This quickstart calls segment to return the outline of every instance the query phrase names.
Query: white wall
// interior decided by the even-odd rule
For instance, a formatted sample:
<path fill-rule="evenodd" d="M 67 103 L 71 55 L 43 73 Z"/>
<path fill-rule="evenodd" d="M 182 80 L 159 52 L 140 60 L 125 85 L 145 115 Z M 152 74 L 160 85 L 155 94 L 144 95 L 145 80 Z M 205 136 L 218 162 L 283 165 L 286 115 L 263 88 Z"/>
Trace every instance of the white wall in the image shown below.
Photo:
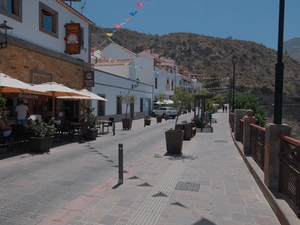
<path fill-rule="evenodd" d="M 132 84 L 136 84 L 135 80 L 125 78 L 102 71 L 98 70 L 94 70 L 95 72 L 95 87 L 91 87 L 91 91 L 96 94 L 105 95 L 105 97 L 108 101 L 105 104 L 105 115 L 116 115 L 116 105 L 117 105 L 116 101 L 117 97 L 122 93 L 126 93 L 129 91 L 136 96 L 136 100 L 134 108 L 136 113 L 140 111 L 140 98 L 144 98 L 144 112 L 146 108 L 146 99 L 150 99 L 152 103 L 152 86 L 143 83 L 139 83 L 138 87 L 132 89 Z M 97 101 L 92 101 L 92 106 L 97 110 L 98 104 L 97 106 Z M 125 113 L 126 107 L 124 103 L 122 106 L 122 113 Z M 129 114 L 129 108 L 128 111 Z"/>
<path fill-rule="evenodd" d="M 114 74 L 125 78 L 129 78 L 135 80 L 137 76 L 136 77 L 136 72 L 135 65 L 132 61 L 130 64 L 126 65 L 117 65 L 103 66 L 95 64 L 94 67 L 95 69 L 107 72 L 108 73 Z"/>
<path fill-rule="evenodd" d="M 65 29 L 64 25 L 71 22 L 80 23 L 84 30 L 84 47 L 87 51 L 81 50 L 81 54 L 75 55 L 71 55 L 71 57 L 78 58 L 88 63 L 90 57 L 88 44 L 89 42 L 89 24 L 53 0 L 23 0 L 22 9 L 22 22 L 20 22 L 11 18 L 1 14 L 1 19 L 0 24 L 6 19 L 8 25 L 14 28 L 12 32 L 12 36 L 29 42 L 42 47 L 64 54 L 65 46 Z M 41 2 L 57 12 L 58 14 L 58 38 L 54 37 L 43 32 L 39 31 L 40 16 L 39 15 L 39 2 Z"/>
<path fill-rule="evenodd" d="M 113 59 L 111 60 L 118 59 L 133 59 L 135 71 L 135 80 L 138 76 L 141 82 L 143 82 L 147 84 L 154 84 L 154 59 L 150 58 L 145 58 L 139 57 L 134 53 L 131 52 L 124 48 L 113 43 L 111 43 L 101 51 L 101 56 L 103 60 L 104 56 L 108 59 L 109 58 Z"/>

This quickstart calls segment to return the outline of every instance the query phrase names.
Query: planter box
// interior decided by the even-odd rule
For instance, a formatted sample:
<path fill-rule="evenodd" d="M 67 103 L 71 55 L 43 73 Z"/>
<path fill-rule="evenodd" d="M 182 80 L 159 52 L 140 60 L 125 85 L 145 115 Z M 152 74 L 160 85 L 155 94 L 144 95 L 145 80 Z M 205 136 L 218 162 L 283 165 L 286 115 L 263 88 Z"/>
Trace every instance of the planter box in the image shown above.
<path fill-rule="evenodd" d="M 162 117 L 156 117 L 156 119 L 157 123 L 161 123 L 162 121 Z"/>
<path fill-rule="evenodd" d="M 132 124 L 132 119 L 130 118 L 124 118 L 126 119 L 122 119 L 122 123 L 123 129 L 124 131 L 124 129 L 131 130 Z"/>
<path fill-rule="evenodd" d="M 167 152 L 170 154 L 181 154 L 182 152 L 183 141 L 184 131 L 182 130 L 175 130 L 171 131 L 165 131 L 166 144 Z"/>
<path fill-rule="evenodd" d="M 28 145 L 29 149 L 33 152 L 49 152 L 53 142 L 53 137 L 47 137 L 41 138 L 33 137 L 29 137 L 28 140 Z"/>
<path fill-rule="evenodd" d="M 87 138 L 90 140 L 96 140 L 98 132 L 98 129 L 88 129 L 87 132 Z"/>
<path fill-rule="evenodd" d="M 146 126 L 150 126 L 151 124 L 151 119 L 144 119 L 144 128 Z"/>

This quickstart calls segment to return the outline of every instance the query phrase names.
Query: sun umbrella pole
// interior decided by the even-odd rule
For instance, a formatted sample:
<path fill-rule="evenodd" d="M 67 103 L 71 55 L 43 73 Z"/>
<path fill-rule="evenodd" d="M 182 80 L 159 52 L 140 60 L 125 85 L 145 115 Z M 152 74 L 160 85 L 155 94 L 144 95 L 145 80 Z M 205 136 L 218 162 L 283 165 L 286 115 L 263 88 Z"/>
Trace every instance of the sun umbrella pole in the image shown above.
<path fill-rule="evenodd" d="M 52 117 L 54 117 L 55 113 L 55 103 L 54 96 L 54 92 L 52 92 Z"/>

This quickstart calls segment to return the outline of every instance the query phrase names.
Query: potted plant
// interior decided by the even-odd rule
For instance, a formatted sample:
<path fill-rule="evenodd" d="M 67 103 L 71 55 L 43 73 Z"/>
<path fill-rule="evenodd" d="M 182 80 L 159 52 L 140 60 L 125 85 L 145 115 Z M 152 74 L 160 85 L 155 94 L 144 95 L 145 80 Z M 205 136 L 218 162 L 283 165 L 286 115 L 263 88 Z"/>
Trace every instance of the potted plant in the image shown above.
<path fill-rule="evenodd" d="M 184 131 L 182 130 L 175 130 L 172 128 L 168 129 L 170 130 L 165 131 L 166 146 L 167 152 L 167 153 L 172 154 L 181 154 L 182 152 L 183 141 Z"/>
<path fill-rule="evenodd" d="M 144 128 L 146 126 L 150 126 L 151 124 L 151 118 L 148 114 L 148 116 L 145 116 L 144 121 Z"/>
<path fill-rule="evenodd" d="M 88 139 L 91 140 L 96 140 L 98 132 L 98 128 L 97 130 L 96 125 L 97 116 L 93 114 L 95 108 L 90 107 L 86 107 L 86 120 L 89 124 L 88 130 L 87 131 Z"/>
<path fill-rule="evenodd" d="M 125 103 L 126 105 L 125 118 L 122 119 L 122 122 L 123 130 L 125 129 L 130 130 L 132 126 L 132 118 L 128 118 L 128 106 L 131 104 L 135 103 L 136 99 L 137 98 L 133 95 L 129 93 L 131 92 L 129 91 L 126 93 L 121 93 L 121 99 L 122 103 Z"/>
<path fill-rule="evenodd" d="M 157 115 L 156 118 L 157 123 L 161 123 L 162 121 L 162 116 L 161 115 Z"/>
<path fill-rule="evenodd" d="M 53 118 L 47 123 L 46 123 L 41 119 L 37 119 L 35 120 L 29 119 L 28 127 L 29 126 L 30 135 L 28 138 L 28 146 L 31 151 L 36 152 L 48 152 L 52 146 L 53 138 L 54 137 L 56 133 L 56 129 L 53 123 L 54 118 Z"/>
<path fill-rule="evenodd" d="M 182 149 L 184 136 L 184 131 L 181 126 L 176 126 L 177 124 L 178 119 L 182 110 L 182 107 L 185 102 L 188 98 L 190 94 L 187 88 L 176 88 L 174 94 L 173 98 L 174 103 L 179 109 L 178 108 L 178 113 L 175 121 L 175 125 L 174 128 L 170 128 L 169 130 L 165 131 L 166 144 L 167 152 L 171 154 L 180 154 L 182 153 Z"/>

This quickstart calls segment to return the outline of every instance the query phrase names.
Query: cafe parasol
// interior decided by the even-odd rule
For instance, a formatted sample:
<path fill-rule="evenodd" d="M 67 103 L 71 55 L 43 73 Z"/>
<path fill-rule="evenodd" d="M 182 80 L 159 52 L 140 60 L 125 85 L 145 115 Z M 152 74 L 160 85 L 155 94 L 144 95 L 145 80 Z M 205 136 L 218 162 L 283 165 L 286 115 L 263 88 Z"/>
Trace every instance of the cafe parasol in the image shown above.
<path fill-rule="evenodd" d="M 83 89 L 78 91 L 86 96 L 61 96 L 57 98 L 64 99 L 68 99 L 81 100 L 79 99 L 86 100 L 95 100 L 104 101 L 108 101 L 108 100 L 98 95 L 91 92 L 86 89 Z"/>
<path fill-rule="evenodd" d="M 45 94 L 45 91 L 41 89 L 37 89 L 36 87 L 9 76 L 4 73 L 0 72 L 0 95 L 3 93 L 28 93 L 41 94 Z"/>
<path fill-rule="evenodd" d="M 72 89 L 61 84 L 54 82 L 46 82 L 48 83 L 44 83 L 33 86 L 38 90 L 42 90 L 47 92 L 48 93 L 43 93 L 48 96 L 52 96 L 52 109 L 53 107 L 52 115 L 54 118 L 55 108 L 55 103 L 54 98 L 57 97 L 55 98 L 62 96 L 85 96 L 84 94 L 74 89 Z"/>

